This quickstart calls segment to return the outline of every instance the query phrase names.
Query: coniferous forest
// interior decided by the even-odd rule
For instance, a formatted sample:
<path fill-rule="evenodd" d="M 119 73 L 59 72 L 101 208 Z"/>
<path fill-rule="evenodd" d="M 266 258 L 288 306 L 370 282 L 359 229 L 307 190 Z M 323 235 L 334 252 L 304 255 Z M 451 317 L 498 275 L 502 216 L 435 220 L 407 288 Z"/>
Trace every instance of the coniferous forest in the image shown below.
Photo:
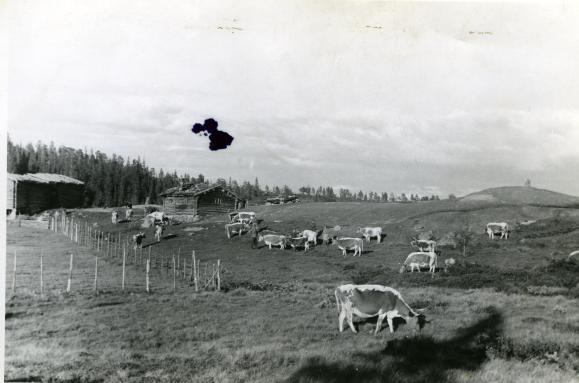
<path fill-rule="evenodd" d="M 162 203 L 160 193 L 181 183 L 192 184 L 208 182 L 202 174 L 192 176 L 188 174 L 180 175 L 149 167 L 140 158 L 134 159 L 127 158 L 114 154 L 110 156 L 99 151 L 78 149 L 62 146 L 57 147 L 51 142 L 49 146 L 39 141 L 36 145 L 29 144 L 25 145 L 14 144 L 8 136 L 7 155 L 7 173 L 23 174 L 28 173 L 53 173 L 65 175 L 79 180 L 85 183 L 84 206 L 120 206 L 127 203 L 142 204 L 148 200 L 152 204 Z M 347 189 L 339 189 L 336 193 L 331 186 L 323 187 L 301 186 L 296 194 L 304 200 L 323 201 L 395 202 L 411 202 L 435 200 L 439 199 L 437 195 L 425 196 L 399 194 L 383 192 L 352 192 Z M 230 179 L 218 178 L 215 182 L 225 184 L 241 197 L 250 200 L 259 200 L 269 196 L 286 195 L 294 194 L 293 190 L 286 185 L 261 187 L 257 177 L 253 183 L 246 181 L 240 182 Z"/>

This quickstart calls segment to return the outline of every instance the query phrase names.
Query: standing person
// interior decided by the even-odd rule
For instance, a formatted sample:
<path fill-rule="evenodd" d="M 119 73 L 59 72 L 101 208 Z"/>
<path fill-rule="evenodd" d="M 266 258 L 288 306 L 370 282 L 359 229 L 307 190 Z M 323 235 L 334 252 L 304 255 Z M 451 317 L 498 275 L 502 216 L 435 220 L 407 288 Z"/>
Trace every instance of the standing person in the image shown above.
<path fill-rule="evenodd" d="M 133 215 L 132 204 L 128 204 L 127 207 L 127 209 L 125 213 L 126 215 L 126 219 L 127 221 L 131 221 L 132 215 Z"/>
<path fill-rule="evenodd" d="M 258 245 L 258 230 L 257 223 L 253 222 L 255 223 L 252 223 L 250 228 L 249 233 L 251 237 L 251 247 L 252 249 L 256 249 Z"/>

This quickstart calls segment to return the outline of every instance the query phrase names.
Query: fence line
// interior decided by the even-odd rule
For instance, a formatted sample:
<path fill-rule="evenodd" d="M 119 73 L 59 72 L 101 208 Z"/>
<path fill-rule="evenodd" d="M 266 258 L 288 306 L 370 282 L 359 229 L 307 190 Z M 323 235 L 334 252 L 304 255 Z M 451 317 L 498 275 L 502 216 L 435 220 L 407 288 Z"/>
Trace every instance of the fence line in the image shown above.
<path fill-rule="evenodd" d="M 99 230 L 97 224 L 89 224 L 88 220 L 67 217 L 63 215 L 49 217 L 46 229 L 57 234 L 61 234 L 72 243 L 95 251 L 93 291 L 98 295 L 99 285 L 99 255 L 110 261 L 119 259 L 122 245 L 122 273 L 121 290 L 125 292 L 127 258 L 131 258 L 127 251 L 132 243 L 130 236 L 118 232 L 118 237 L 112 233 Z M 181 264 L 181 248 L 178 248 L 177 254 L 172 253 L 173 281 L 172 291 L 176 293 L 177 285 L 176 281 L 177 276 L 197 292 L 204 289 L 221 290 L 221 274 L 222 266 L 219 258 L 216 263 L 207 261 L 203 266 L 192 249 L 190 264 L 184 256 Z M 141 265 L 145 266 L 145 289 L 147 293 L 151 293 L 151 268 L 157 268 L 161 278 L 163 266 L 169 276 L 170 262 L 170 255 L 162 252 L 152 251 L 153 242 L 148 247 L 146 256 L 143 252 L 142 244 L 137 255 L 137 248 L 133 249 L 133 265 L 138 269 Z M 66 289 L 67 294 L 72 291 L 74 259 L 75 254 L 71 251 L 69 262 Z M 41 295 L 45 293 L 44 281 L 45 277 L 44 252 L 41 248 L 39 282 Z M 17 255 L 15 250 L 14 253 L 12 284 L 12 295 L 15 295 L 16 287 L 17 261 Z M 201 277 L 202 265 L 205 271 Z"/>

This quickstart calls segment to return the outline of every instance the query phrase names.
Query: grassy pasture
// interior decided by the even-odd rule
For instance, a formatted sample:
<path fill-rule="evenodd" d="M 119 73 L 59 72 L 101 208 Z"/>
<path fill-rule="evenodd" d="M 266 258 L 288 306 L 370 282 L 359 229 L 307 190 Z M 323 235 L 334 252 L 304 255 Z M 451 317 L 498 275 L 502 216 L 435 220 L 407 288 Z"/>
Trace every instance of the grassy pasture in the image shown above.
<path fill-rule="evenodd" d="M 152 269 L 152 295 L 144 292 L 144 266 L 127 266 L 127 292 L 121 294 L 119 259 L 99 261 L 99 296 L 92 294 L 95 252 L 69 243 L 61 236 L 36 227 L 8 225 L 7 293 L 10 289 L 13 251 L 18 251 L 16 297 L 7 296 L 5 379 L 78 382 L 198 381 L 203 382 L 384 382 L 515 382 L 575 382 L 579 365 L 579 307 L 577 297 L 579 263 L 565 260 L 567 254 L 578 247 L 577 215 L 574 209 L 433 202 L 412 204 L 316 203 L 251 207 L 269 228 L 282 232 L 340 224 L 346 233 L 361 225 L 382 225 L 386 234 L 383 244 L 371 243 L 361 257 L 342 257 L 338 248 L 319 246 L 307 253 L 261 248 L 253 251 L 246 236 L 227 239 L 223 230 L 224 216 L 197 223 L 171 226 L 161 244 L 152 244 L 152 229 L 140 229 L 146 232 L 145 250 L 150 243 L 152 254 L 189 254 L 193 248 L 201 262 L 221 259 L 224 265 L 223 280 L 224 292 L 202 292 L 195 294 L 188 281 L 177 279 L 177 293 L 172 293 L 172 277 L 163 269 Z M 412 307 L 425 307 L 432 323 L 418 336 L 402 324 L 393 335 L 386 328 L 376 337 L 370 334 L 375 322 L 358 322 L 360 333 L 338 332 L 333 287 L 345 282 L 378 282 L 398 288 Z M 407 240 L 421 230 L 433 230 L 440 237 L 467 224 L 481 233 L 475 236 L 470 255 L 463 263 L 458 250 L 444 249 L 441 259 L 452 256 L 460 262 L 449 274 L 399 274 L 397 269 L 411 250 Z M 508 241 L 489 241 L 481 231 L 487 221 L 504 220 L 512 224 L 526 219 L 539 219 L 536 225 L 515 230 Z M 129 235 L 139 230 L 135 223 L 111 225 L 109 212 L 99 210 L 78 212 L 105 231 Z M 72 295 L 65 295 L 69 251 L 76 251 Z M 38 296 L 39 249 L 44 248 L 45 296 Z M 191 227 L 207 228 L 190 232 Z"/>

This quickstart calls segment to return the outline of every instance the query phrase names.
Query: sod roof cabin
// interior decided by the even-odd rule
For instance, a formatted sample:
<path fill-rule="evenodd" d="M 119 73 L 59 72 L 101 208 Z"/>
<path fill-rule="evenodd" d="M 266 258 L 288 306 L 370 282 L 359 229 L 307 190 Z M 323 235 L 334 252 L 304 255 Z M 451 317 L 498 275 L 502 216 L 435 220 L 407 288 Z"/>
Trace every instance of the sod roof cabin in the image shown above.
<path fill-rule="evenodd" d="M 163 198 L 163 210 L 167 215 L 196 216 L 194 215 L 204 216 L 212 214 L 220 214 L 244 208 L 247 201 L 241 198 L 229 189 L 221 184 L 215 184 L 211 185 L 203 183 L 194 185 L 184 185 L 177 187 L 171 188 L 160 194 Z"/>
<path fill-rule="evenodd" d="M 84 183 L 76 179 L 58 174 L 43 173 L 27 174 L 22 175 L 9 173 L 7 185 L 7 214 L 13 215 L 17 213 L 30 214 L 34 214 L 45 210 L 57 208 L 75 208 L 82 207 L 83 203 L 84 189 Z"/>

